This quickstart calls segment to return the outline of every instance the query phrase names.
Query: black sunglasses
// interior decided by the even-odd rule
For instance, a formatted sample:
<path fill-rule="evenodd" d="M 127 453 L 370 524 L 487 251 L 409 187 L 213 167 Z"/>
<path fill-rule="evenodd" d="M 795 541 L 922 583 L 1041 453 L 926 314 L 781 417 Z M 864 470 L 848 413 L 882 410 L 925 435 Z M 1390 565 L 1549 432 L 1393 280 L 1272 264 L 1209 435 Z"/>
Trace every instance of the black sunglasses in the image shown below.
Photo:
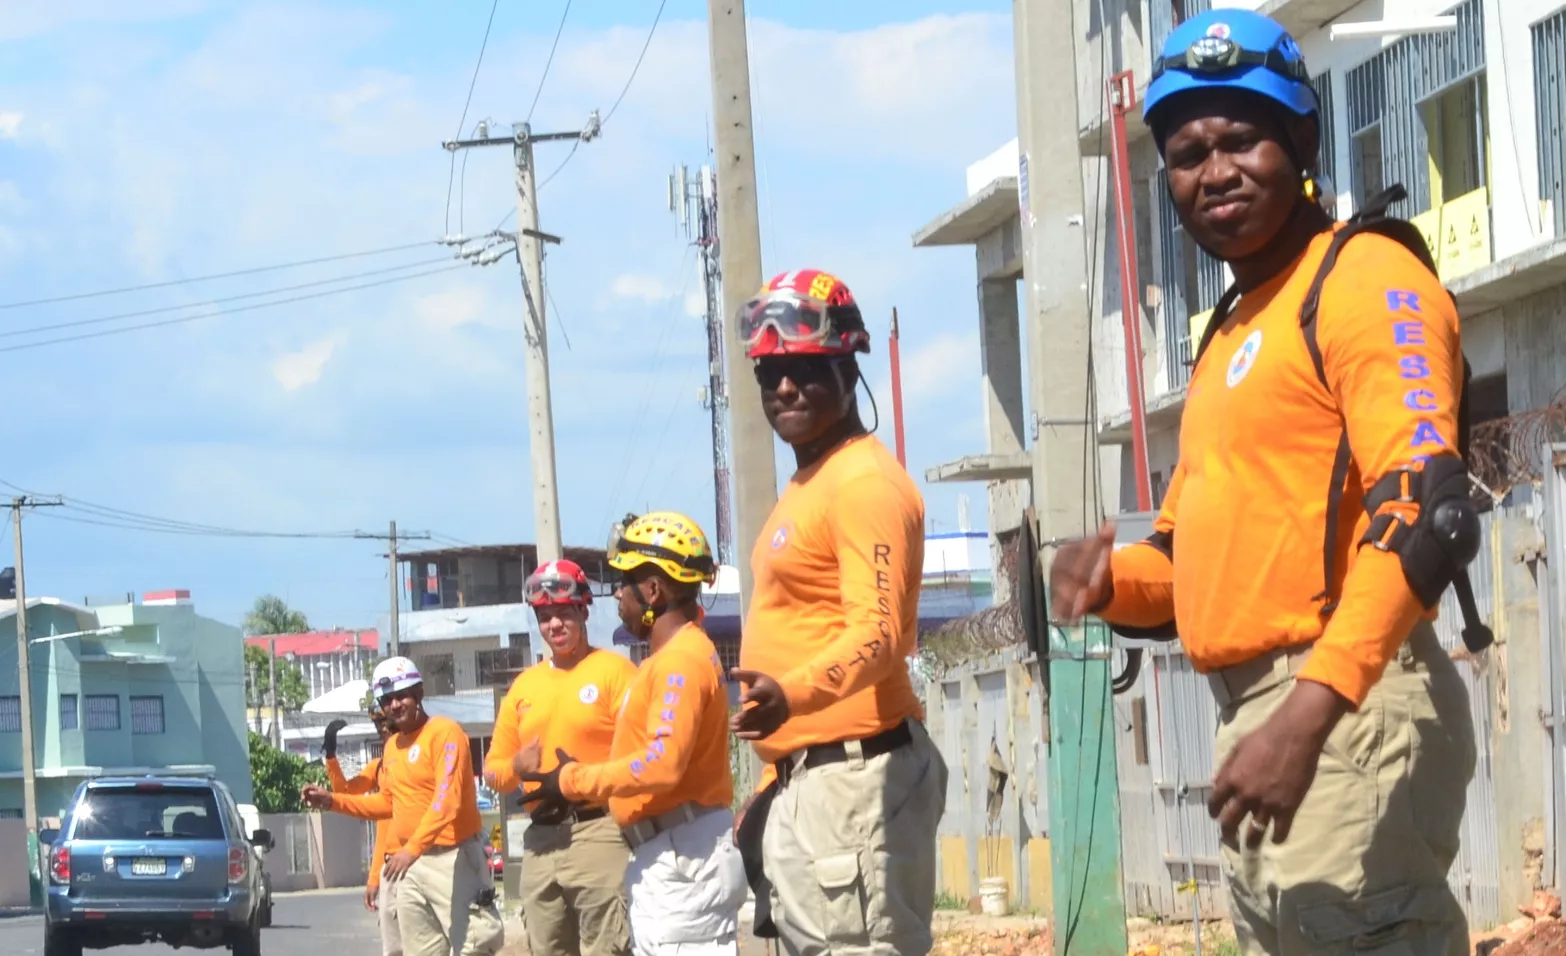
<path fill-rule="evenodd" d="M 792 356 L 775 358 L 770 357 L 757 360 L 753 367 L 755 378 L 762 388 L 770 390 L 778 388 L 785 377 L 799 386 L 823 383 L 835 375 L 835 369 L 847 359 L 839 357 L 815 356 Z"/>

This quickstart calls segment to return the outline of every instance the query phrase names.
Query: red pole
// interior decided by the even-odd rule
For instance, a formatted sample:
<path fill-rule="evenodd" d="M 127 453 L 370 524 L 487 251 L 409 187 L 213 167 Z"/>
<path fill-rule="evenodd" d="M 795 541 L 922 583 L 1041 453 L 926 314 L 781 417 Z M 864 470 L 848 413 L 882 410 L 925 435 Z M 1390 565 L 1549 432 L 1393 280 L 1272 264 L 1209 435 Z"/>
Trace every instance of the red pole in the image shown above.
<path fill-rule="evenodd" d="M 1143 388 L 1140 306 L 1130 165 L 1127 142 L 1126 115 L 1135 105 L 1135 88 L 1131 72 L 1124 72 L 1109 78 L 1107 93 L 1112 116 L 1111 129 L 1112 166 L 1122 289 L 1122 318 L 1125 342 L 1126 370 L 1138 507 L 1141 512 L 1152 511 L 1150 469 L 1148 456 Z"/>
<path fill-rule="evenodd" d="M 899 334 L 897 311 L 894 306 L 892 315 L 889 348 L 896 457 L 900 465 L 906 468 L 902 391 L 900 369 Z"/>

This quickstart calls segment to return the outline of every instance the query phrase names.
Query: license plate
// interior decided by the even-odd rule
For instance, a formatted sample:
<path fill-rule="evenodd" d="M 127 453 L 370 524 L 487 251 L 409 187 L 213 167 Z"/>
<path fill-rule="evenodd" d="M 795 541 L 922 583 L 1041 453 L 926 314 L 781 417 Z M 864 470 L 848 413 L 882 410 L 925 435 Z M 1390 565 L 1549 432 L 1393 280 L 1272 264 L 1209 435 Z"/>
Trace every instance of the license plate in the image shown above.
<path fill-rule="evenodd" d="M 143 876 L 162 876 L 166 874 L 166 860 L 159 858 L 141 858 L 133 860 L 131 869 L 132 875 Z"/>

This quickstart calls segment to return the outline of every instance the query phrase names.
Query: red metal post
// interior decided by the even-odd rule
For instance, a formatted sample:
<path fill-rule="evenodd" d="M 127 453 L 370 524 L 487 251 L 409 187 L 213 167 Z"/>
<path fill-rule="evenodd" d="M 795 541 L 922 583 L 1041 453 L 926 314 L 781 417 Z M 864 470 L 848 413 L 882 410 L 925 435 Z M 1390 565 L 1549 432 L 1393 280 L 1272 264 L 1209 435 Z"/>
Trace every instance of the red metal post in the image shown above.
<path fill-rule="evenodd" d="M 892 316 L 889 343 L 889 349 L 896 457 L 899 463 L 906 469 L 906 460 L 904 434 L 903 406 L 900 367 L 899 334 L 897 311 L 894 306 Z"/>
<path fill-rule="evenodd" d="M 1153 509 L 1146 430 L 1145 401 L 1143 390 L 1140 298 L 1130 166 L 1125 116 L 1135 105 L 1135 87 L 1132 73 L 1128 71 L 1109 78 L 1107 91 L 1111 116 L 1111 156 L 1122 290 L 1122 318 L 1125 342 L 1126 370 L 1138 507 L 1143 513 Z"/>

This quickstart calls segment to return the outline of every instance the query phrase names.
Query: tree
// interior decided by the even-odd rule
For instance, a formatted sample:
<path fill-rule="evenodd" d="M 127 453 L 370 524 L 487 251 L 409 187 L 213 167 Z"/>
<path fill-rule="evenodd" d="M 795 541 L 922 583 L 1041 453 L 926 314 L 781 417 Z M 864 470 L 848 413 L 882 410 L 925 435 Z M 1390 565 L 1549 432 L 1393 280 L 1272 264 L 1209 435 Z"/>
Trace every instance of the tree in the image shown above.
<path fill-rule="evenodd" d="M 301 790 L 306 784 L 327 785 L 324 770 L 320 765 L 309 763 L 299 756 L 275 748 L 263 737 L 251 731 L 249 735 L 249 754 L 255 803 L 261 813 L 291 813 L 304 811 L 301 799 Z"/>
<path fill-rule="evenodd" d="M 244 617 L 243 628 L 247 635 L 271 635 L 292 634 L 308 632 L 310 628 L 306 615 L 302 612 L 291 609 L 284 600 L 273 595 L 264 595 L 256 599 L 251 611 Z"/>
<path fill-rule="evenodd" d="M 271 702 L 269 695 L 271 684 L 271 657 L 266 647 L 246 644 L 244 648 L 245 674 L 251 705 L 256 706 L 269 706 Z M 310 698 L 309 688 L 301 672 L 294 664 L 280 660 L 277 664 L 278 690 L 278 704 L 284 711 L 297 712 Z"/>

